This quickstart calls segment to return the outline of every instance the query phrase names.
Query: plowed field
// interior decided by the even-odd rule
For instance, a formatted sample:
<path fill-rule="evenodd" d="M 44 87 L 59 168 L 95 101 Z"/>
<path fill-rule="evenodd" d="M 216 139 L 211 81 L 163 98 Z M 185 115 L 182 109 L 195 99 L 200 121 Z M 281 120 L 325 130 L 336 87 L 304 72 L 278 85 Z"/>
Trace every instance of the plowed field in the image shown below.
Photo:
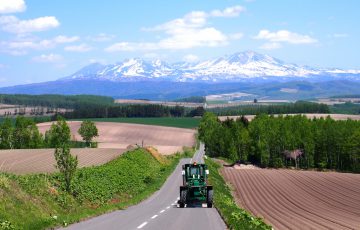
<path fill-rule="evenodd" d="M 238 204 L 255 215 L 263 218 L 276 229 L 360 229 L 360 175 L 344 173 L 288 170 L 254 169 L 235 169 L 231 167 L 223 167 L 222 172 L 226 180 L 230 182 L 235 190 L 235 194 Z"/>
<path fill-rule="evenodd" d="M 0 171 L 9 172 L 17 174 L 48 172 L 52 172 L 56 171 L 54 165 L 56 164 L 54 156 L 54 149 L 18 149 L 14 150 L 0 150 Z M 79 167 L 91 166 L 96 165 L 100 165 L 105 163 L 115 158 L 123 153 L 126 149 L 97 149 L 84 148 L 80 149 L 71 149 L 71 154 L 78 156 L 79 163 Z"/>
<path fill-rule="evenodd" d="M 109 122 L 95 122 L 99 132 L 99 137 L 95 138 L 95 141 L 99 142 L 98 148 L 125 148 L 130 145 L 137 145 L 152 146 L 158 149 L 161 154 L 171 154 L 182 150 L 183 145 L 184 146 L 192 147 L 195 143 L 194 135 L 196 131 L 189 129 L 158 126 Z M 78 140 L 82 140 L 81 136 L 77 132 L 80 127 L 81 123 L 80 121 L 72 121 L 67 123 L 70 126 L 73 139 Z M 48 122 L 39 124 L 38 125 L 40 132 L 45 133 L 46 130 L 50 129 L 52 123 Z"/>

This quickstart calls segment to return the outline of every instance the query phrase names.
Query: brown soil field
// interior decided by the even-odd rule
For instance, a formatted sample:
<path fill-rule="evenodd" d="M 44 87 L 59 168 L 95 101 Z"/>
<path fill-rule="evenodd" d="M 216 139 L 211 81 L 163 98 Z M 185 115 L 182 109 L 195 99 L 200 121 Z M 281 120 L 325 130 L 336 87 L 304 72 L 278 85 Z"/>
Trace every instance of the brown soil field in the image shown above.
<path fill-rule="evenodd" d="M 238 205 L 244 208 L 253 214 L 262 218 L 276 229 L 360 229 L 360 175 L 347 173 L 325 172 L 306 171 L 279 169 L 235 169 L 232 167 L 224 167 L 221 171 L 227 181 L 231 182 Z"/>
<path fill-rule="evenodd" d="M 0 171 L 13 173 L 17 174 L 38 173 L 54 172 L 56 169 L 54 165 L 56 164 L 54 156 L 54 149 L 18 149 L 14 150 L 0 150 Z M 79 167 L 99 165 L 103 164 L 115 158 L 127 150 L 125 149 L 106 149 L 84 148 L 80 148 L 78 149 L 71 149 L 71 154 L 78 156 L 79 163 Z"/>
<path fill-rule="evenodd" d="M 130 145 L 152 146 L 159 150 L 160 153 L 165 154 L 172 154 L 178 151 L 181 151 L 184 146 L 192 147 L 195 143 L 195 130 L 160 126 L 133 124 L 109 122 L 95 122 L 99 132 L 99 137 L 94 139 L 99 143 L 97 148 L 125 148 Z M 81 123 L 80 121 L 71 121 L 68 122 L 74 140 L 82 140 L 81 136 L 77 132 L 80 127 Z M 51 122 L 38 124 L 40 132 L 45 133 L 46 130 L 50 129 Z"/>
<path fill-rule="evenodd" d="M 349 119 L 356 120 L 360 120 L 360 115 L 339 114 L 300 114 L 302 115 L 304 115 L 310 119 L 315 118 L 325 118 L 328 116 L 335 120 L 345 120 Z M 219 119 L 222 121 L 226 120 L 228 118 L 232 119 L 236 119 L 240 117 L 241 116 L 219 116 Z M 246 118 L 250 121 L 255 118 L 255 115 L 245 115 Z M 283 114 L 283 116 L 289 115 L 293 116 L 295 115 L 299 115 L 299 114 Z M 279 115 L 275 115 L 273 116 L 277 116 Z"/>

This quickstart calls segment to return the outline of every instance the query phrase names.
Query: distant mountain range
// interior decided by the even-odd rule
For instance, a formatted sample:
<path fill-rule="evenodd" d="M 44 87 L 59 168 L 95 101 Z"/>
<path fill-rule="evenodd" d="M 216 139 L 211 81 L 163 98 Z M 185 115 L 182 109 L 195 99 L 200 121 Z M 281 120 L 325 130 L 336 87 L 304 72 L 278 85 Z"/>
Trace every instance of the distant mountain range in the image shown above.
<path fill-rule="evenodd" d="M 151 61 L 138 58 L 128 59 L 115 64 L 107 65 L 96 63 L 86 66 L 73 74 L 55 81 L 7 87 L 0 88 L 0 93 L 47 94 L 90 94 L 111 96 L 117 98 L 157 99 L 166 100 L 191 96 L 203 96 L 211 94 L 242 92 L 250 94 L 258 98 L 296 100 L 301 99 L 330 96 L 342 94 L 360 94 L 360 70 L 348 70 L 324 68 L 315 68 L 287 63 L 278 59 L 251 51 L 246 51 L 218 58 L 203 61 L 195 63 L 181 62 L 170 64 L 160 60 Z"/>
<path fill-rule="evenodd" d="M 164 80 L 178 82 L 225 82 L 248 81 L 283 81 L 304 79 L 309 80 L 360 80 L 360 70 L 349 70 L 335 69 L 315 68 L 287 63 L 278 59 L 251 51 L 236 53 L 226 56 L 194 63 L 182 62 L 171 64 L 158 59 L 151 61 L 138 58 L 128 59 L 118 63 L 109 65 L 104 65 L 95 63 L 85 67 L 73 74 L 59 80 L 94 80 L 129 81 Z"/>

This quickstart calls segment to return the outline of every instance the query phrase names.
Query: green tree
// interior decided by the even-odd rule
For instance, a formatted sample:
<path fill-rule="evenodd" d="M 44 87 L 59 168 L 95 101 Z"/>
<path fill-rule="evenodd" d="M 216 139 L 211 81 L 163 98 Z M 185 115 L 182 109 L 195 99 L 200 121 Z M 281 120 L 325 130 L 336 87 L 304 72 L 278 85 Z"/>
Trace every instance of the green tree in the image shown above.
<path fill-rule="evenodd" d="M 0 135 L 0 149 L 12 149 L 13 147 L 13 133 L 14 131 L 11 120 L 8 118 L 6 118 L 2 123 L 0 126 L 1 130 Z"/>
<path fill-rule="evenodd" d="M 51 128 L 45 134 L 45 141 L 48 147 L 54 148 L 58 148 L 64 145 L 69 143 L 71 136 L 70 129 L 66 122 L 62 117 L 58 117 L 58 119 L 56 123 L 52 124 Z"/>
<path fill-rule="evenodd" d="M 69 192 L 71 191 L 71 182 L 75 174 L 77 167 L 78 163 L 78 159 L 76 155 L 75 157 L 70 154 L 70 150 L 69 145 L 65 144 L 60 148 L 56 148 L 55 151 L 54 155 L 56 160 L 56 166 L 63 175 L 64 177 L 66 191 Z"/>
<path fill-rule="evenodd" d="M 94 122 L 90 121 L 83 121 L 79 130 L 78 131 L 78 132 L 82 137 L 84 141 L 85 141 L 87 145 L 91 147 L 91 142 L 93 138 L 98 136 L 98 130 Z"/>

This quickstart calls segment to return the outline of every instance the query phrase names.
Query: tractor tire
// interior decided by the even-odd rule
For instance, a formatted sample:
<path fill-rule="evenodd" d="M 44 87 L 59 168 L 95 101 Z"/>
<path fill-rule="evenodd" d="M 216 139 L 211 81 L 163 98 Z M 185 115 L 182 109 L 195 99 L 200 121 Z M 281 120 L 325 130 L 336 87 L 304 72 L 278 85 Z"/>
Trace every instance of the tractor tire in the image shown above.
<path fill-rule="evenodd" d="M 207 206 L 208 208 L 212 208 L 213 204 L 213 190 L 208 190 L 207 193 Z"/>
<path fill-rule="evenodd" d="M 182 190 L 180 193 L 180 200 L 179 205 L 180 203 L 180 208 L 184 208 L 186 203 L 187 197 L 187 190 Z"/>

